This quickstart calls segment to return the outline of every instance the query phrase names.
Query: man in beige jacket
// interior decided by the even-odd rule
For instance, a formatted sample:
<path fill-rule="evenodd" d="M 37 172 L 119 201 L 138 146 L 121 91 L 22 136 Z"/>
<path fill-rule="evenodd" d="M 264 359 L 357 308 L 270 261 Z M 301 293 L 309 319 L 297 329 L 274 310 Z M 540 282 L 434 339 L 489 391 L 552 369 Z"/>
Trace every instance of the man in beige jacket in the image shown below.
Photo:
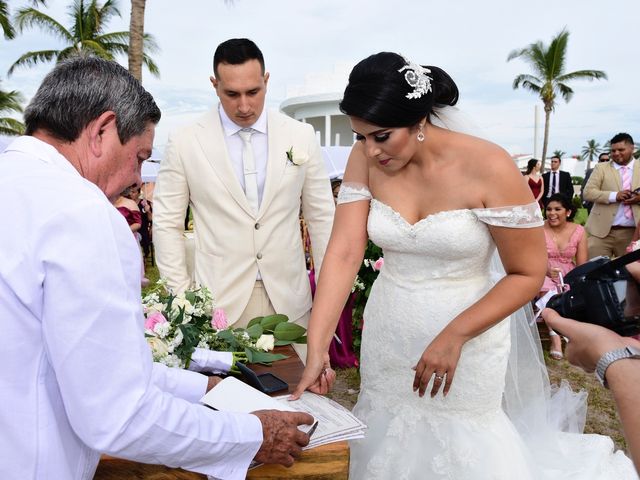
<path fill-rule="evenodd" d="M 214 56 L 214 76 L 210 79 L 221 102 L 195 123 L 171 135 L 158 176 L 154 197 L 154 217 L 153 232 L 157 263 L 161 274 L 175 291 L 181 291 L 191 286 L 192 278 L 188 273 L 183 230 L 186 209 L 189 204 L 193 213 L 195 246 L 193 280 L 211 289 L 218 306 L 224 308 L 231 324 L 244 327 L 252 318 L 277 312 L 288 315 L 290 319 L 306 326 L 311 305 L 311 295 L 300 231 L 299 216 L 301 209 L 308 226 L 316 271 L 320 270 L 333 222 L 334 204 L 329 181 L 313 128 L 279 113 L 264 110 L 266 89 L 269 76 L 265 71 L 262 53 L 252 41 L 245 39 L 231 39 L 219 45 Z"/>
<path fill-rule="evenodd" d="M 610 162 L 598 163 L 595 167 L 584 189 L 584 200 L 594 203 L 586 224 L 586 230 L 589 236 L 588 241 L 589 258 L 604 255 L 612 258 L 623 255 L 632 238 L 637 223 L 640 219 L 640 196 L 634 192 L 640 185 L 640 166 L 633 157 L 634 145 L 632 137 L 626 133 L 620 133 L 611 138 Z"/>

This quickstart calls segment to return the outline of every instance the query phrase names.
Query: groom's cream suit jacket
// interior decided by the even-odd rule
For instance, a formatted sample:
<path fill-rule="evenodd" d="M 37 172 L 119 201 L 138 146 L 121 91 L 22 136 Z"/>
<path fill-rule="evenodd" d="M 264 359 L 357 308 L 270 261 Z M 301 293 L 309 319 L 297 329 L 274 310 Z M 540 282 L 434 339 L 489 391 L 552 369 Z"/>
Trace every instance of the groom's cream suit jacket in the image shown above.
<path fill-rule="evenodd" d="M 176 293 L 190 287 L 192 281 L 187 271 L 183 230 L 187 203 L 193 211 L 195 252 L 194 267 L 194 283 L 206 286 L 212 291 L 217 307 L 224 308 L 230 323 L 237 321 L 248 303 L 259 269 L 264 286 L 276 312 L 286 314 L 292 322 L 305 315 L 311 308 L 311 295 L 300 231 L 299 214 L 301 206 L 307 223 L 312 245 L 315 268 L 320 269 L 332 226 L 335 207 L 329 181 L 320 149 L 312 126 L 297 121 L 280 113 L 269 111 L 267 117 L 268 160 L 262 200 L 257 214 L 253 213 L 233 169 L 228 154 L 218 109 L 214 108 L 194 124 L 171 135 L 159 171 L 154 197 L 153 238 L 157 263 L 161 274 Z M 288 160 L 287 151 L 292 152 L 297 165 Z"/>
<path fill-rule="evenodd" d="M 609 196 L 611 192 L 618 192 L 622 190 L 622 183 L 619 172 L 614 165 L 614 161 L 597 163 L 585 187 L 583 195 L 584 199 L 593 203 L 592 209 L 585 226 L 588 234 L 600 238 L 606 237 L 609 233 L 619 207 L 620 203 L 609 203 Z M 631 186 L 632 190 L 640 186 L 640 161 L 634 160 Z M 640 205 L 633 203 L 632 208 L 634 218 L 636 223 L 640 220 Z"/>

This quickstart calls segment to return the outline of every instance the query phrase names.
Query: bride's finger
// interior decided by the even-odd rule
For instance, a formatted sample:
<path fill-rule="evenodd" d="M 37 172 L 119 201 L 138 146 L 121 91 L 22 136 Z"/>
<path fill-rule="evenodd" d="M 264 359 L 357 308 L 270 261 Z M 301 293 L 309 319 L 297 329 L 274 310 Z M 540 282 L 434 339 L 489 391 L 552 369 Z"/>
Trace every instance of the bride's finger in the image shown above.
<path fill-rule="evenodd" d="M 423 397 L 426 391 L 429 382 L 436 370 L 432 368 L 425 368 L 420 378 L 419 383 L 420 387 L 419 388 L 419 397 Z"/>
<path fill-rule="evenodd" d="M 434 372 L 434 380 L 432 386 L 431 392 L 430 394 L 431 398 L 435 397 L 444 381 L 446 374 L 446 372 L 439 374 L 438 372 Z"/>
<path fill-rule="evenodd" d="M 443 390 L 443 396 L 447 396 L 451 387 L 455 372 L 455 367 L 448 369 Z"/>

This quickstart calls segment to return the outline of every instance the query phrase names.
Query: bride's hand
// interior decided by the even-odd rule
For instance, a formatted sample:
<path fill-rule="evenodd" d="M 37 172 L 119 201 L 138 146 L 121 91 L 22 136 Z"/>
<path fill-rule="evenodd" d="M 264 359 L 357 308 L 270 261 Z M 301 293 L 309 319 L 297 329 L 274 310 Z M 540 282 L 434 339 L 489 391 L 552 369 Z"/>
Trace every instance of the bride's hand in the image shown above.
<path fill-rule="evenodd" d="M 428 345 L 414 369 L 415 373 L 413 385 L 413 392 L 418 391 L 420 398 L 424 396 L 428 384 L 433 376 L 434 378 L 432 388 L 430 393 L 431 397 L 435 396 L 444 384 L 443 395 L 447 395 L 452 383 L 462 347 L 464 343 L 462 339 L 447 332 L 443 331 Z"/>
<path fill-rule="evenodd" d="M 330 391 L 336 378 L 336 373 L 330 366 L 329 356 L 327 352 L 323 358 L 316 360 L 309 358 L 301 379 L 296 388 L 289 398 L 289 400 L 297 400 L 305 390 L 324 395 Z"/>

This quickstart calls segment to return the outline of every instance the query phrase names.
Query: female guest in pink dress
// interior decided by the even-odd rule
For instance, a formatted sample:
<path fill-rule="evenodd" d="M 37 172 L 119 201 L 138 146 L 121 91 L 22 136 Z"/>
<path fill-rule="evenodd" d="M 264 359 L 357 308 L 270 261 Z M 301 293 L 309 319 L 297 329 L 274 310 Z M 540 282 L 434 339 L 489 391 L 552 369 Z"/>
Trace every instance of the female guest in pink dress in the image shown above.
<path fill-rule="evenodd" d="M 539 204 L 541 209 L 543 210 L 542 196 L 544 191 L 544 180 L 540 174 L 541 162 L 536 159 L 530 159 L 527 164 L 527 168 L 524 174 L 524 178 L 532 192 L 534 198 Z"/>
<path fill-rule="evenodd" d="M 587 242 L 584 228 L 580 225 L 574 224 L 571 220 L 575 214 L 576 210 L 569 200 L 562 194 L 554 194 L 550 198 L 546 208 L 546 220 L 544 226 L 544 231 L 548 257 L 547 273 L 541 291 L 541 295 L 557 288 L 560 283 L 560 277 L 565 275 L 577 266 L 587 262 Z M 559 359 L 563 357 L 560 337 L 554 331 L 549 329 L 551 343 L 550 356 L 555 359 Z"/>

